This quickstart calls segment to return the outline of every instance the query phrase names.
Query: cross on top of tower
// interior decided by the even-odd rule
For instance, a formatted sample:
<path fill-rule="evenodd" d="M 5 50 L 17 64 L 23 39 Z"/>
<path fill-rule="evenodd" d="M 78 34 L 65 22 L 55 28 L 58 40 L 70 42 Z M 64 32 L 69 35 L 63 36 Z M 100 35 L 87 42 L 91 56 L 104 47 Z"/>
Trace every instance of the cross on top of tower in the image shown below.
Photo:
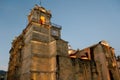
<path fill-rule="evenodd" d="M 38 0 L 40 1 L 39 5 L 42 6 L 42 0 Z"/>

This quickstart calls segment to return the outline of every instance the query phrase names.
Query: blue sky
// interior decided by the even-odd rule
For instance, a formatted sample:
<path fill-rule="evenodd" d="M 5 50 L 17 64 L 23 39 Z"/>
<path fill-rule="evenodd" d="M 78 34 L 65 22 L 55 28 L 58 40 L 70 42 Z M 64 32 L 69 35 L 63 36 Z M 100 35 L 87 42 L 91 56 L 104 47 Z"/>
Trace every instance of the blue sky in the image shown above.
<path fill-rule="evenodd" d="M 62 26 L 62 38 L 67 41 L 69 42 L 73 49 L 78 49 L 76 48 L 82 49 L 86 47 L 90 46 L 97 43 L 102 40 L 104 40 L 108 41 L 110 45 L 114 48 L 117 55 L 119 55 L 120 53 L 120 0 L 42 0 L 42 6 L 51 11 L 52 15 L 51 21 L 54 23 L 55 23 Z M 0 0 L 0 69 L 7 70 L 8 63 L 9 57 L 9 51 L 11 47 L 11 43 L 15 36 L 18 36 L 26 26 L 27 24 L 27 16 L 32 8 L 33 8 L 35 4 L 39 4 L 40 3 L 39 1 L 41 0 Z"/>

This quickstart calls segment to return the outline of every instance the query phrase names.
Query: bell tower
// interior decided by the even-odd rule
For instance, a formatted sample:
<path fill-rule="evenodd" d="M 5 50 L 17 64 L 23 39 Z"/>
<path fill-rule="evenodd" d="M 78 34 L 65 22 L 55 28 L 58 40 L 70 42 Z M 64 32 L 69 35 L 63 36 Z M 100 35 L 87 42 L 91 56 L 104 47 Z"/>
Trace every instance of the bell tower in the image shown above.
<path fill-rule="evenodd" d="M 69 59 L 67 58 L 68 54 L 68 42 L 65 41 L 61 39 L 61 26 L 51 23 L 51 21 L 50 20 L 52 15 L 51 15 L 50 11 L 49 11 L 44 8 L 40 6 L 36 5 L 31 11 L 29 15 L 28 16 L 28 24 L 25 30 L 24 31 L 24 41 L 25 45 L 23 51 L 23 55 L 22 74 L 24 74 L 25 75 L 21 75 L 21 80 L 57 80 L 60 78 L 63 80 L 64 78 L 62 74 L 63 73 L 65 73 L 67 78 L 68 76 L 67 70 L 66 73 L 64 72 L 66 69 L 66 65 L 70 65 Z M 64 60 L 69 62 L 69 64 L 62 64 Z M 59 68 L 61 67 L 62 69 Z"/>
<path fill-rule="evenodd" d="M 13 41 L 12 47 L 10 51 L 10 59 L 8 75 L 8 80 L 60 80 L 70 80 L 71 78 L 71 76 L 70 76 L 72 72 L 71 69 L 72 66 L 70 62 L 70 58 L 68 56 L 68 42 L 61 39 L 61 26 L 51 23 L 51 16 L 52 16 L 49 10 L 47 10 L 43 7 L 36 5 L 31 11 L 28 16 L 28 24 L 21 34 Z M 66 67 L 69 66 L 69 68 Z M 64 63 L 65 60 L 65 65 Z M 13 63 L 15 64 L 12 64 Z M 71 73 L 68 73 L 69 72 Z"/>
<path fill-rule="evenodd" d="M 36 5 L 32 10 L 28 16 L 28 21 L 31 22 L 31 21 L 41 24 L 49 24 L 50 23 L 51 15 L 50 11 L 47 10 L 43 7 L 39 7 L 41 6 Z"/>
<path fill-rule="evenodd" d="M 44 34 L 48 34 L 49 38 L 49 42 L 50 41 L 54 39 L 60 39 L 61 37 L 61 26 L 59 25 L 57 25 L 53 23 L 51 23 L 51 20 L 50 20 L 52 16 L 49 10 L 47 10 L 43 7 L 36 5 L 31 11 L 28 16 L 28 22 L 29 24 L 27 25 L 32 24 L 36 24 L 34 25 L 39 26 L 45 29 L 40 31 L 38 32 L 42 32 L 44 31 L 44 33 Z M 46 30 L 45 32 L 44 30 L 45 30 Z"/>
<path fill-rule="evenodd" d="M 28 24 L 24 31 L 24 42 L 23 57 L 22 72 L 20 73 L 25 75 L 21 75 L 21 80 L 56 80 L 56 43 L 55 39 L 52 35 L 52 26 L 50 21 L 51 17 L 51 15 L 50 11 L 49 11 L 44 8 L 40 6 L 36 5 L 31 11 L 28 16 Z M 57 28 L 57 29 L 61 30 L 58 28 Z"/>

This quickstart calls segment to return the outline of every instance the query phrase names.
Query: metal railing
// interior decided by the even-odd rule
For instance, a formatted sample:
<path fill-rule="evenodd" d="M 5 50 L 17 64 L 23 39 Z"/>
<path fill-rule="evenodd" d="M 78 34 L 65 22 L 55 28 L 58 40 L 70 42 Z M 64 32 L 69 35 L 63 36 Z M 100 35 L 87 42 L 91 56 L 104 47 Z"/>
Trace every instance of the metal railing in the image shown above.
<path fill-rule="evenodd" d="M 60 25 L 54 24 L 56 23 L 51 23 L 51 25 L 55 27 L 62 28 L 62 26 Z"/>

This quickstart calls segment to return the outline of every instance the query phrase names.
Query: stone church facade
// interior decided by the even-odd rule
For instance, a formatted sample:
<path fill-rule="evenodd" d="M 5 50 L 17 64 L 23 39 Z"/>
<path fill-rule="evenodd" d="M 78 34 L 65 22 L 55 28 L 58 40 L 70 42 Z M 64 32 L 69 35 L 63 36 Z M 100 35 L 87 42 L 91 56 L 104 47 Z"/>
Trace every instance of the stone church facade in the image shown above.
<path fill-rule="evenodd" d="M 115 53 L 114 54 L 114 49 L 107 44 L 107 42 L 103 41 L 99 42 L 99 43 L 89 47 L 82 50 L 74 50 L 69 48 L 68 46 L 68 42 L 62 39 L 61 38 L 61 26 L 51 23 L 50 19 L 52 15 L 51 15 L 50 11 L 49 11 L 44 8 L 40 6 L 36 5 L 31 11 L 29 15 L 28 16 L 28 24 L 27 26 L 19 36 L 13 40 L 12 45 L 10 52 L 10 56 L 9 63 L 8 71 L 7 80 L 120 80 L 120 76 L 116 62 Z"/>

